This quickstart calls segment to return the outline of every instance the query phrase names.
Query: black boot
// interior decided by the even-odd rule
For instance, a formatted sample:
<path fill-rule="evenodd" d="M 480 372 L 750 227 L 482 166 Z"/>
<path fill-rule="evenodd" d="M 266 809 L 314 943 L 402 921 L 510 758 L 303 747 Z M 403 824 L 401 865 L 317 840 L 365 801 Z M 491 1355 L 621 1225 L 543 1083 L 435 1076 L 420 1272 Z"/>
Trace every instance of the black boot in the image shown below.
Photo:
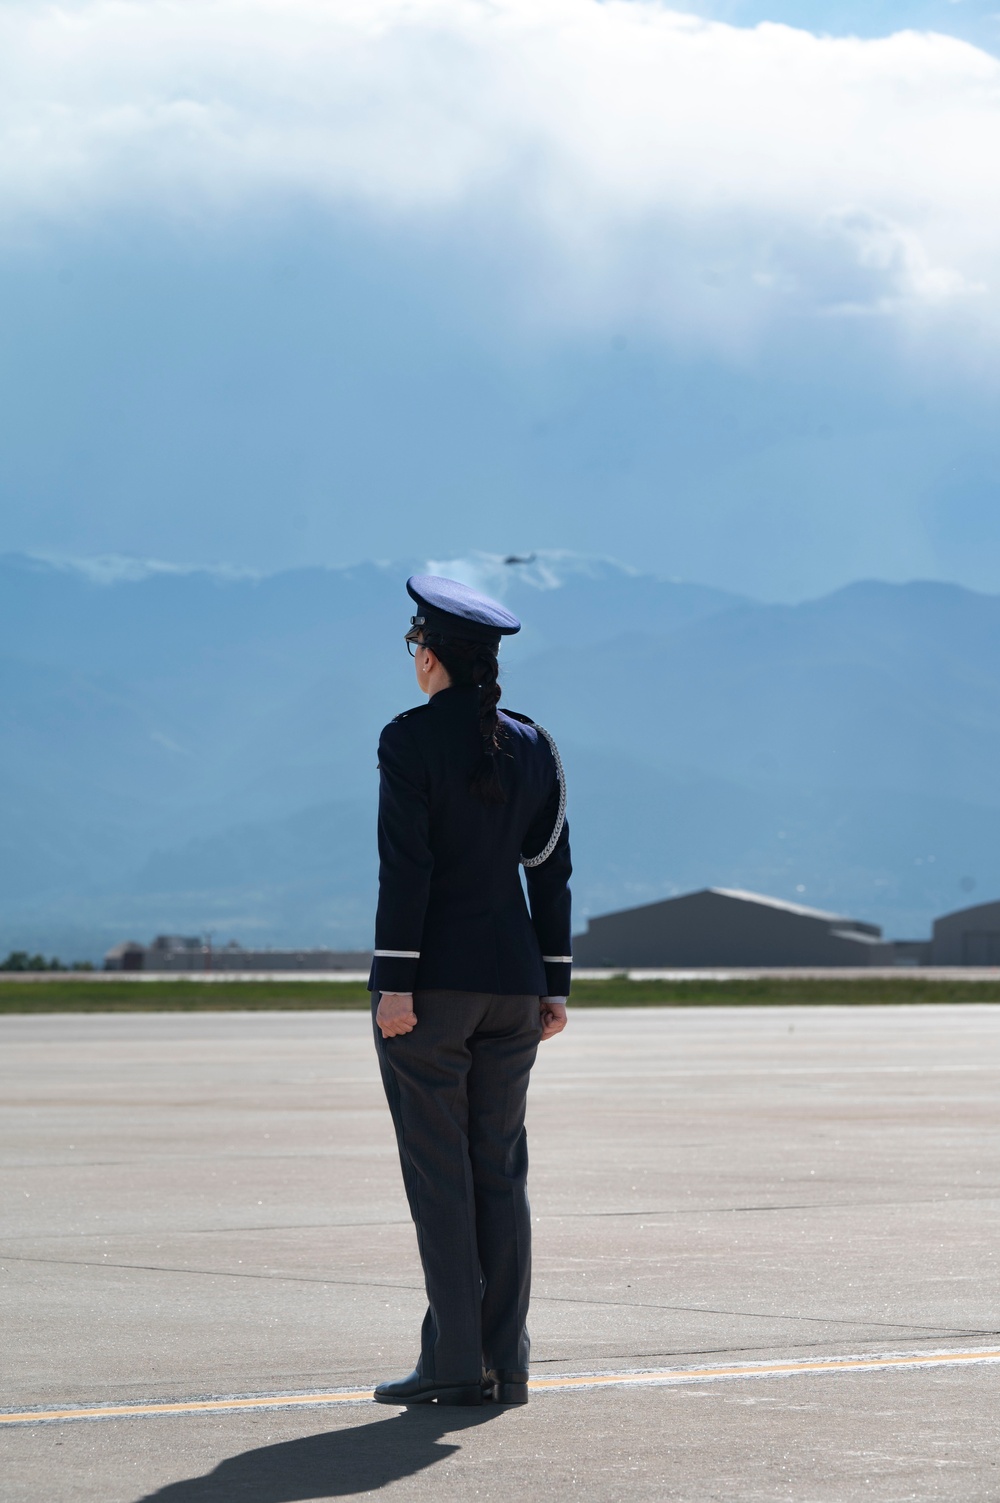
<path fill-rule="evenodd" d="M 466 1383 L 444 1382 L 424 1378 L 417 1369 L 407 1377 L 393 1382 L 380 1383 L 376 1388 L 373 1396 L 375 1401 L 402 1405 L 436 1402 L 447 1405 L 464 1406 L 477 1406 L 483 1403 L 483 1386 L 480 1380 Z"/>
<path fill-rule="evenodd" d="M 484 1384 L 493 1391 L 488 1395 L 495 1403 L 507 1405 L 522 1405 L 528 1403 L 528 1373 L 512 1372 L 501 1370 L 488 1370 Z"/>

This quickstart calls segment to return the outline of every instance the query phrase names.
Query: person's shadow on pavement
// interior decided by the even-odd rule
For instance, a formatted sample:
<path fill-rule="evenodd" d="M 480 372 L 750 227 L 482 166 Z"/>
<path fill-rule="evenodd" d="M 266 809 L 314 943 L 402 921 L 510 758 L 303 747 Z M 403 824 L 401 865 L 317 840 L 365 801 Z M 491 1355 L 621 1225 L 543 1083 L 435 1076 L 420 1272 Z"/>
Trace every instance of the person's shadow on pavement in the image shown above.
<path fill-rule="evenodd" d="M 461 1449 L 459 1445 L 439 1444 L 441 1435 L 487 1422 L 505 1412 L 492 1406 L 470 1409 L 432 1404 L 407 1409 L 393 1417 L 366 1424 L 269 1445 L 224 1460 L 207 1475 L 173 1482 L 142 1498 L 139 1503 L 249 1503 L 298 1503 L 302 1500 L 334 1498 L 375 1491 L 391 1483 L 424 1470 Z"/>

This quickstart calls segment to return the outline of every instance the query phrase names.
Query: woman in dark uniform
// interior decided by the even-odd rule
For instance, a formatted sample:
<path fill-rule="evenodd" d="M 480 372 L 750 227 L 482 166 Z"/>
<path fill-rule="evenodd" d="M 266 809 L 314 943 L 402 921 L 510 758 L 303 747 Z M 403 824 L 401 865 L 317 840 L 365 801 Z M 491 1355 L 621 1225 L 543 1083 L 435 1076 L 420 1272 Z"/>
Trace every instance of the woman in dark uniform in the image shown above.
<path fill-rule="evenodd" d="M 388 1403 L 526 1403 L 529 1345 L 526 1322 L 530 1285 L 530 1218 L 526 1192 L 525 1097 L 538 1043 L 564 1029 L 570 980 L 570 860 L 563 780 L 554 742 L 527 718 L 500 711 L 497 656 L 501 637 L 520 630 L 520 622 L 499 604 L 454 581 L 419 575 L 406 585 L 417 606 L 407 638 L 426 705 L 404 713 L 384 728 L 380 741 L 380 891 L 371 979 L 376 1042 L 429 1298 L 416 1370 L 407 1378 L 378 1385 L 374 1398 Z M 525 865 L 528 903 L 518 874 Z"/>

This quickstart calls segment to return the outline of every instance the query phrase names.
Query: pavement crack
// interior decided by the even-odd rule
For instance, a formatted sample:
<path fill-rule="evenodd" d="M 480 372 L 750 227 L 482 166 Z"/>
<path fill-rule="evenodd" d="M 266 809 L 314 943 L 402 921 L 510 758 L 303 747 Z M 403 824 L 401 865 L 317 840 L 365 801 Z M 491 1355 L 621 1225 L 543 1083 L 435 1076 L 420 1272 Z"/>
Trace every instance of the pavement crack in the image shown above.
<path fill-rule="evenodd" d="M 422 1285 L 390 1283 L 384 1281 L 323 1278 L 283 1273 L 257 1273 L 241 1270 L 216 1270 L 168 1265 L 149 1265 L 103 1260 L 88 1260 L 33 1257 L 16 1254 L 1 1254 L 6 1261 L 56 1266 L 65 1266 L 152 1272 L 207 1277 L 245 1279 L 274 1282 L 295 1282 L 311 1284 L 422 1291 Z"/>
<path fill-rule="evenodd" d="M 762 1312 L 697 1305 L 693 1306 L 654 1302 L 590 1299 L 568 1296 L 532 1294 L 533 1303 L 541 1301 L 599 1307 L 667 1310 L 682 1313 L 707 1314 L 747 1319 L 791 1321 L 802 1323 L 816 1323 L 826 1325 L 838 1324 L 888 1330 L 909 1330 L 927 1333 L 944 1334 L 953 1331 L 952 1327 L 920 1324 L 909 1320 L 897 1322 L 880 1321 L 862 1317 L 842 1317 Z M 973 1329 L 964 1334 L 975 1335 L 991 1335 L 1000 1333 Z"/>
<path fill-rule="evenodd" d="M 627 1210 L 550 1212 L 536 1218 L 539 1222 L 566 1219 L 630 1218 L 645 1216 L 650 1218 L 743 1213 L 771 1213 L 812 1209 L 858 1209 L 871 1208 L 880 1209 L 943 1204 L 947 1200 L 948 1205 L 988 1202 L 996 1198 L 995 1193 L 965 1197 L 945 1195 L 898 1200 L 854 1200 L 772 1204 L 756 1204 L 725 1206 L 675 1207 L 659 1210 Z"/>
<path fill-rule="evenodd" d="M 889 1322 L 856 1317 L 839 1317 L 755 1311 L 631 1300 L 589 1299 L 570 1296 L 534 1294 L 534 1302 L 580 1305 L 597 1308 L 662 1310 L 671 1312 L 715 1315 L 735 1318 L 851 1326 L 871 1329 L 971 1336 L 998 1335 L 998 1331 L 974 1329 L 956 1331 L 950 1327 L 922 1324 L 911 1321 Z M 4 1256 L 7 1260 L 49 1266 L 66 1266 L 150 1272 L 271 1282 L 292 1282 L 331 1286 L 389 1289 L 422 1292 L 422 1285 L 363 1279 L 326 1278 L 284 1273 L 258 1273 L 240 1270 L 216 1270 L 165 1265 L 148 1265 L 105 1260 L 84 1260 L 33 1257 L 15 1254 Z"/>
<path fill-rule="evenodd" d="M 212 1235 L 241 1235 L 247 1233 L 298 1231 L 335 1231 L 340 1229 L 361 1228 L 373 1229 L 385 1226 L 411 1226 L 409 1217 L 395 1220 L 365 1220 L 329 1223 L 273 1224 L 225 1227 L 181 1228 L 146 1228 L 130 1231 L 118 1231 L 102 1228 L 88 1232 L 79 1231 L 62 1233 L 28 1233 L 8 1235 L 3 1238 L 4 1242 L 41 1242 L 55 1240 L 75 1241 L 80 1238 L 102 1238 L 119 1241 L 138 1238 L 144 1239 Z"/>

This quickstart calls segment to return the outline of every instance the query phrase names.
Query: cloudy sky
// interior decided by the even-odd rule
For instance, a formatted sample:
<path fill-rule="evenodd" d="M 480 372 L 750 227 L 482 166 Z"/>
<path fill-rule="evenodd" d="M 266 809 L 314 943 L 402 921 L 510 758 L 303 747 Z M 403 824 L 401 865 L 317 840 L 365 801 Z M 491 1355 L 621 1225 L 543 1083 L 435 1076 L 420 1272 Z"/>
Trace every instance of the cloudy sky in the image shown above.
<path fill-rule="evenodd" d="M 394 556 L 455 557 L 470 549 L 569 548 L 771 598 L 796 599 L 860 577 L 941 577 L 1000 592 L 1000 0 L 707 0 L 682 6 L 618 0 L 6 0 L 0 21 L 0 547 L 61 555 L 119 554 L 260 568 Z"/>

